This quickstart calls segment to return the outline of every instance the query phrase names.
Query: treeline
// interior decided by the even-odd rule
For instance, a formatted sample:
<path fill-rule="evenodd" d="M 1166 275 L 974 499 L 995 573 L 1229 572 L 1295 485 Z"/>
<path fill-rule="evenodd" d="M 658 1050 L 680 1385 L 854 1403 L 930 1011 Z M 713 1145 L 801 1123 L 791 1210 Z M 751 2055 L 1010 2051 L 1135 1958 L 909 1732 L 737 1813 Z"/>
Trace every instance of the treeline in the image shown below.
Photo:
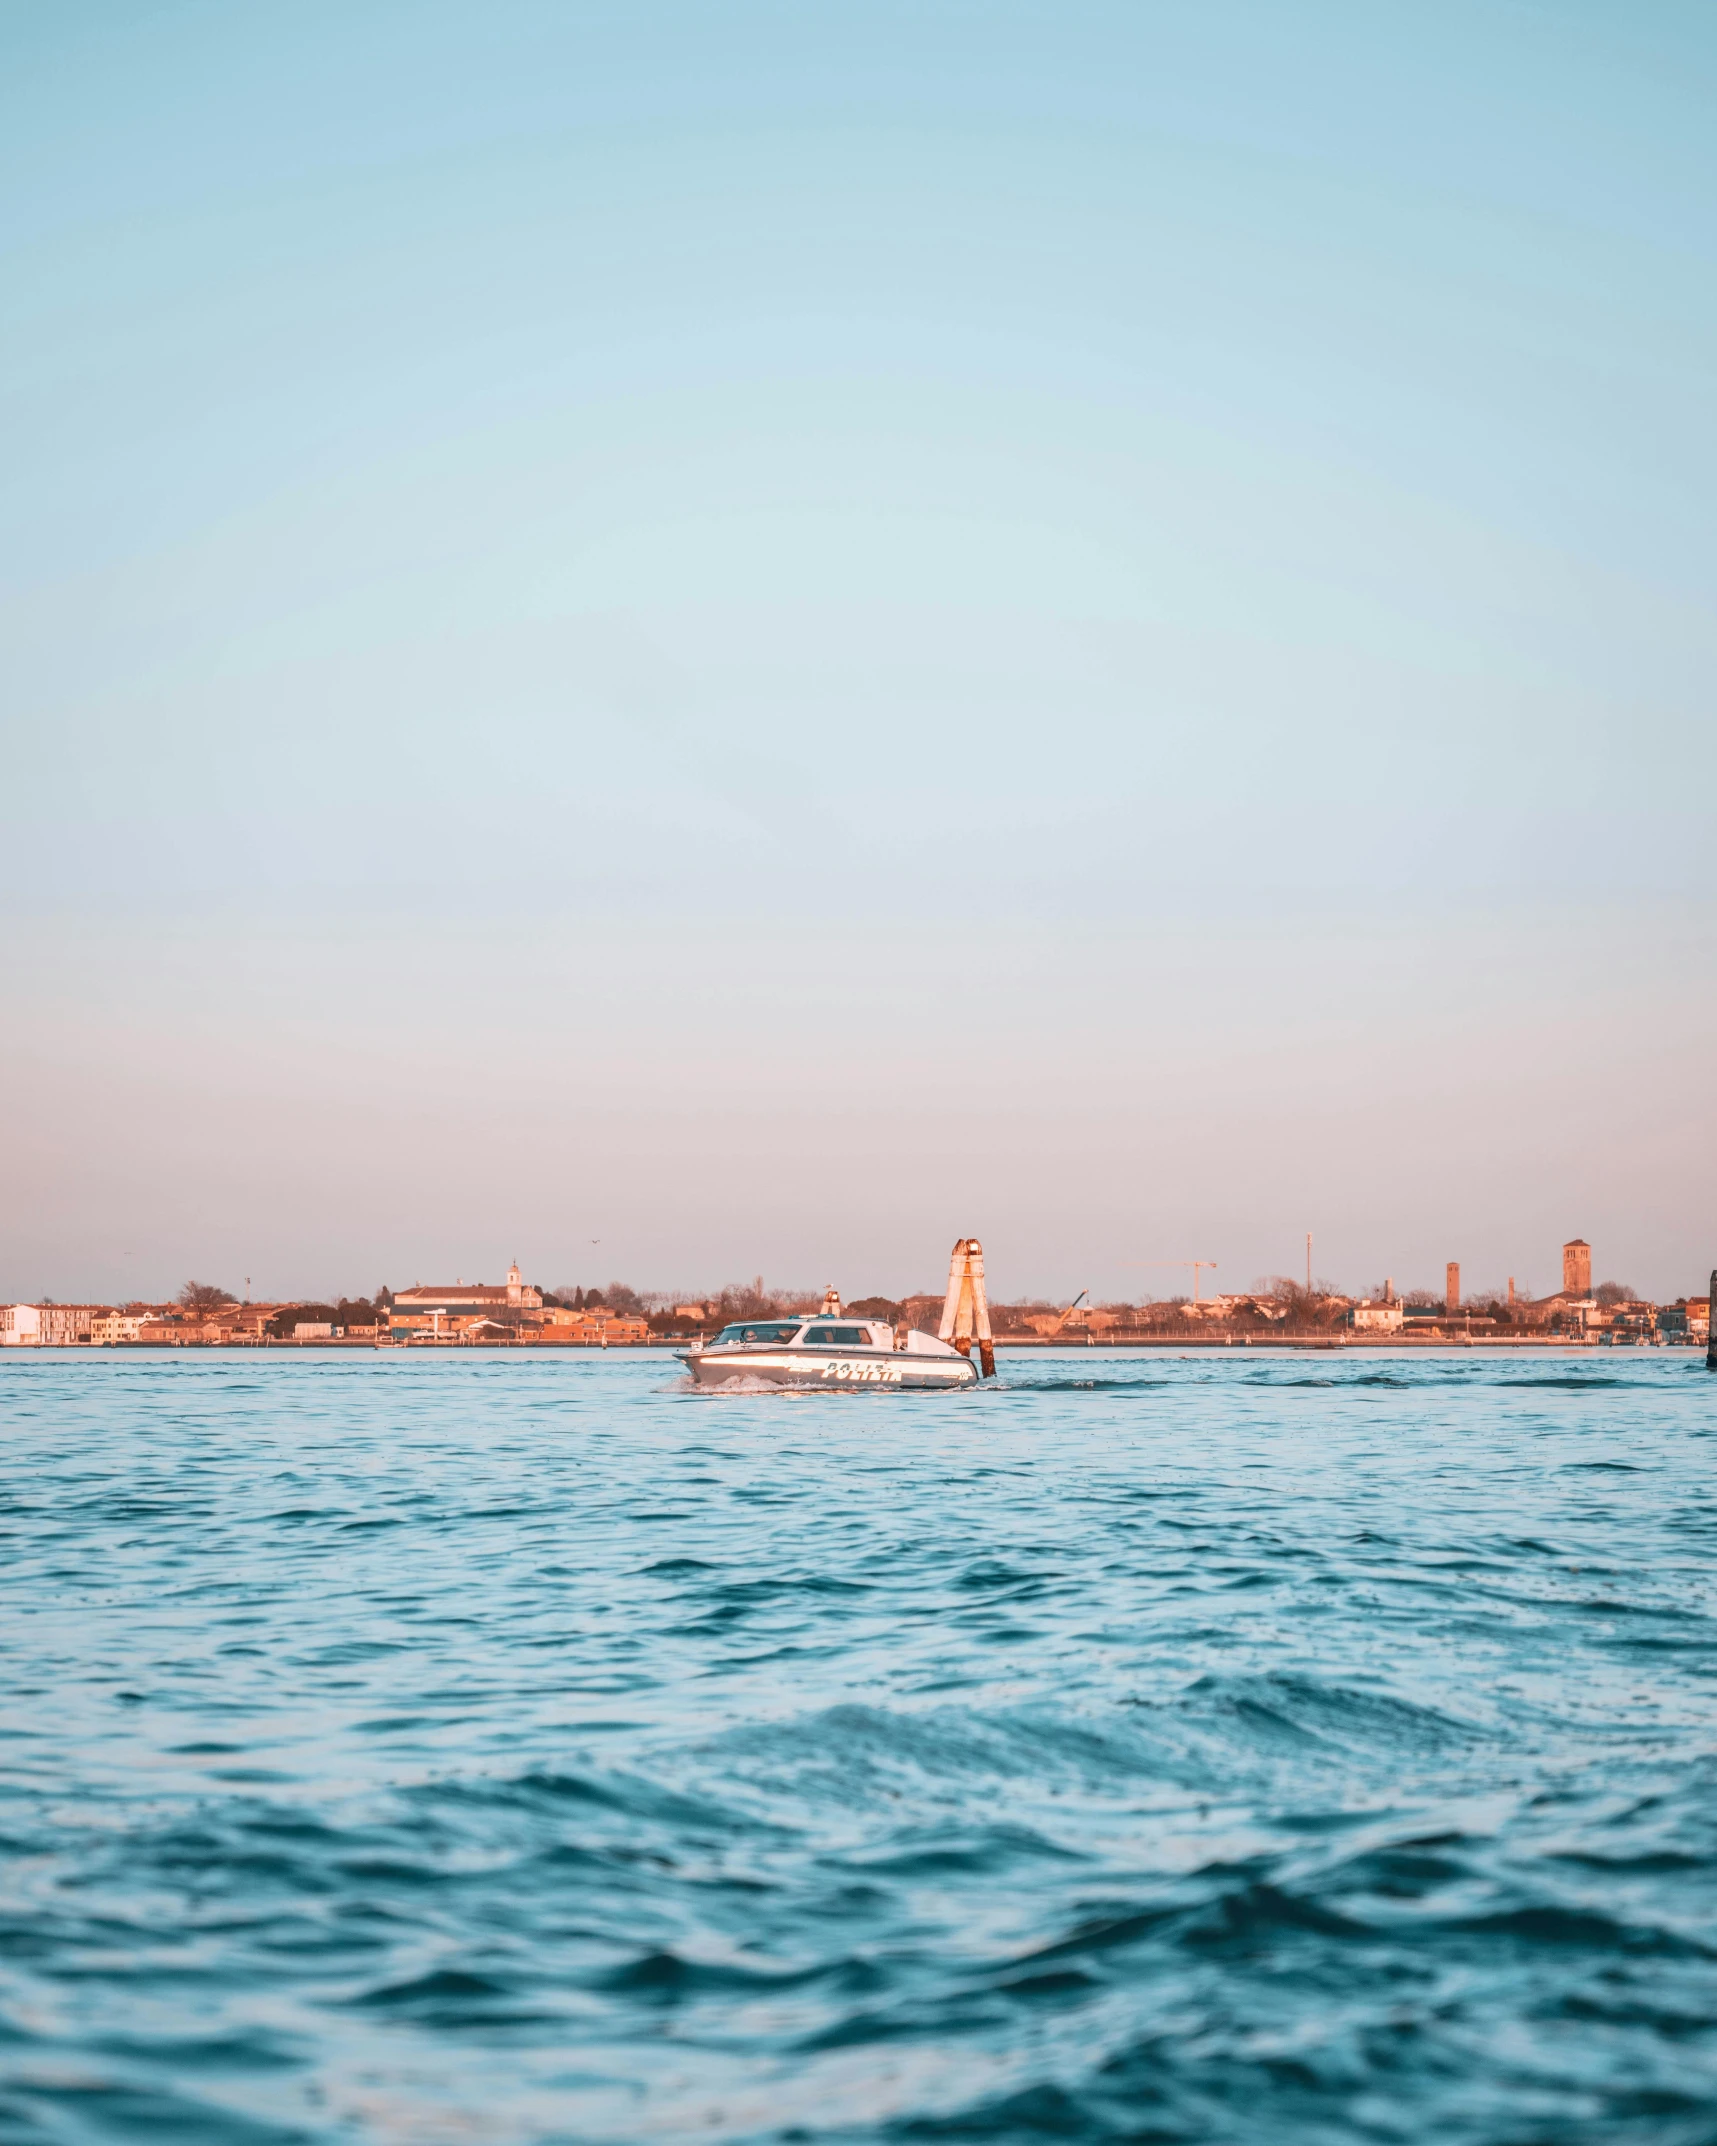
<path fill-rule="evenodd" d="M 280 1310 L 264 1325 L 263 1332 L 278 1338 L 289 1338 L 300 1325 L 328 1324 L 348 1329 L 380 1326 L 383 1314 L 370 1299 L 342 1299 L 335 1303 L 298 1304 Z"/>
<path fill-rule="evenodd" d="M 612 1281 L 603 1286 L 588 1289 L 572 1285 L 559 1285 L 543 1293 L 544 1305 L 575 1310 L 592 1310 L 604 1308 L 623 1315 L 644 1316 L 652 1303 L 660 1304 L 663 1300 L 658 1296 L 648 1300 L 638 1291 L 622 1282 Z"/>

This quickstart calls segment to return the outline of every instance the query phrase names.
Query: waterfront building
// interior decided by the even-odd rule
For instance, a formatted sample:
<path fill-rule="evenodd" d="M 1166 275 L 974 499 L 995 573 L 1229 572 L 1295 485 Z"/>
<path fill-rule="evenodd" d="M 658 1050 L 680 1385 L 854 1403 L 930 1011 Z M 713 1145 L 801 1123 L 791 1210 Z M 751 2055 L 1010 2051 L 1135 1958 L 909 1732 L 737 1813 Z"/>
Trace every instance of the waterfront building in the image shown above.
<path fill-rule="evenodd" d="M 1637 1299 L 1587 1315 L 1587 1331 L 1596 1331 L 1602 1340 L 1610 1342 L 1650 1343 L 1660 1332 L 1658 1308 Z"/>
<path fill-rule="evenodd" d="M 544 1303 L 542 1290 L 525 1283 L 516 1264 L 510 1268 L 505 1284 L 416 1285 L 391 1296 L 387 1331 L 395 1341 L 442 1340 L 484 1343 L 514 1340 L 524 1343 L 597 1346 L 644 1343 L 651 1338 L 647 1320 L 600 1305 L 573 1307 Z"/>
<path fill-rule="evenodd" d="M 207 1324 L 211 1333 L 217 1329 L 225 1339 L 259 1341 L 272 1320 L 282 1307 L 272 1303 L 247 1304 L 230 1306 L 214 1316 Z"/>
<path fill-rule="evenodd" d="M 645 1342 L 651 1338 L 647 1319 L 617 1312 L 605 1306 L 577 1308 L 556 1306 L 545 1308 L 524 1338 L 552 1344 L 580 1346 L 616 1346 Z"/>
<path fill-rule="evenodd" d="M 428 1333 L 453 1335 L 478 1321 L 498 1318 L 503 1325 L 525 1324 L 524 1315 L 541 1315 L 542 1291 L 524 1282 L 516 1263 L 509 1268 L 505 1284 L 417 1285 L 394 1294 L 389 1311 L 389 1329 L 398 1334 Z"/>
<path fill-rule="evenodd" d="M 87 1345 L 91 1340 L 94 1321 L 110 1308 L 91 1304 L 43 1304 L 0 1305 L 0 1346 L 62 1346 Z"/>
<path fill-rule="evenodd" d="M 112 1311 L 99 1314 L 91 1322 L 90 1340 L 94 1346 L 109 1346 L 135 1342 L 148 1319 L 148 1314 Z"/>
<path fill-rule="evenodd" d="M 1586 1300 L 1592 1296 L 1591 1274 L 1592 1270 L 1591 1247 L 1584 1239 L 1569 1240 L 1563 1247 L 1563 1297 L 1575 1300 Z"/>
<path fill-rule="evenodd" d="M 176 1346 L 201 1345 L 211 1338 L 220 1339 L 220 1329 L 210 1329 L 206 1323 L 185 1318 L 172 1306 L 159 1309 L 141 1322 L 136 1338 L 139 1342 L 150 1345 Z"/>

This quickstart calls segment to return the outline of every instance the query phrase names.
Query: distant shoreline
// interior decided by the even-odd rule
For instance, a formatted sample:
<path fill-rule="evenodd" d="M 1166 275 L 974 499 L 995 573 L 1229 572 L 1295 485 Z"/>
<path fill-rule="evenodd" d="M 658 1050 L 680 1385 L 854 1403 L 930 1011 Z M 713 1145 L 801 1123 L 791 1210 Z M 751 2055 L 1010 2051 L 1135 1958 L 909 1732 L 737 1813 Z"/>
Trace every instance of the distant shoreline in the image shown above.
<path fill-rule="evenodd" d="M 995 1347 L 998 1360 L 1013 1354 L 1058 1353 L 1084 1356 L 1138 1352 L 1175 1354 L 1396 1352 L 1416 1355 L 1427 1353 L 1615 1352 L 1703 1351 L 1705 1342 L 1615 1343 L 1593 1338 L 1536 1335 L 1472 1337 L 1311 1336 L 1131 1336 L 1121 1339 L 997 1338 Z M 499 1341 L 387 1342 L 320 1337 L 300 1342 L 276 1338 L 222 1342 L 29 1344 L 0 1351 L 0 1363 L 9 1358 L 150 1356 L 169 1357 L 192 1353 L 300 1354 L 309 1352 L 438 1355 L 504 1354 L 514 1356 L 637 1354 L 672 1354 L 697 1343 L 689 1337 L 609 1343 L 532 1341 L 527 1343 Z"/>

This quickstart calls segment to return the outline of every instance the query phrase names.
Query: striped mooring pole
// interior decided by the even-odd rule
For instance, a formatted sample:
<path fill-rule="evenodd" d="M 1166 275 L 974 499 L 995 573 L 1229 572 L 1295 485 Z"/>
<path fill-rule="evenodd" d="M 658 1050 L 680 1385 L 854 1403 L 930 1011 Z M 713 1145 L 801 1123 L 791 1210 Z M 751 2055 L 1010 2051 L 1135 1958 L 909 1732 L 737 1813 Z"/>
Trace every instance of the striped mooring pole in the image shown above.
<path fill-rule="evenodd" d="M 961 1238 L 952 1249 L 948 1290 L 940 1327 L 940 1338 L 951 1343 L 969 1361 L 974 1338 L 978 1344 L 980 1377 L 995 1377 L 995 1357 L 987 1304 L 982 1247 L 978 1239 Z"/>

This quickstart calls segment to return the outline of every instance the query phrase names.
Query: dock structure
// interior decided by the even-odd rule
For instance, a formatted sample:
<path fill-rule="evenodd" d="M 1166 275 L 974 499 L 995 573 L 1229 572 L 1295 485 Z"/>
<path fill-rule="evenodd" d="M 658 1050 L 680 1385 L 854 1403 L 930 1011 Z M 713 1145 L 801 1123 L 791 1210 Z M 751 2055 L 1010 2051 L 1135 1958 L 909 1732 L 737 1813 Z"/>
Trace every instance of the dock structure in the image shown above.
<path fill-rule="evenodd" d="M 969 1359 L 974 1338 L 978 1345 L 981 1377 L 995 1376 L 995 1357 L 985 1288 L 982 1246 L 974 1237 L 957 1240 L 951 1256 L 948 1289 L 938 1335 Z"/>

